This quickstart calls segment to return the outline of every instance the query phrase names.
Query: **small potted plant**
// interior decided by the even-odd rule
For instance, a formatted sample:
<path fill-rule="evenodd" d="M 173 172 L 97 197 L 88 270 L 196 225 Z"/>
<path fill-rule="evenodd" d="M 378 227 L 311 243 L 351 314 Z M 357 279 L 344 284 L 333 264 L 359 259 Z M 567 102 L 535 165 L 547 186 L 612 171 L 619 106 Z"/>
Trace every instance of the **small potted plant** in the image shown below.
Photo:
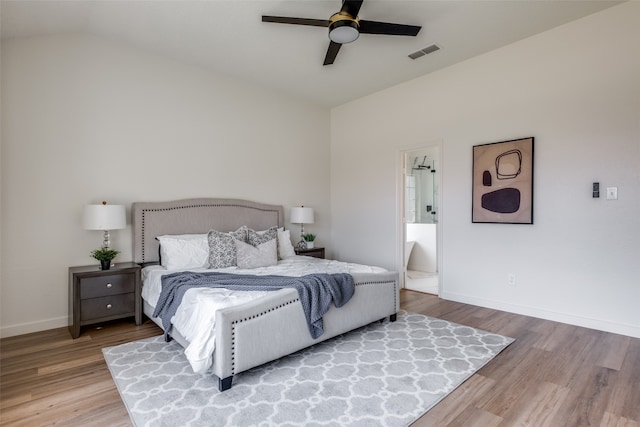
<path fill-rule="evenodd" d="M 106 247 L 102 247 L 91 252 L 91 256 L 96 259 L 100 261 L 102 270 L 109 270 L 111 265 L 111 261 L 119 254 L 119 251 Z"/>
<path fill-rule="evenodd" d="M 307 249 L 311 249 L 314 248 L 314 241 L 316 237 L 317 236 L 311 233 L 307 233 L 303 235 L 303 238 L 306 243 L 306 245 Z"/>

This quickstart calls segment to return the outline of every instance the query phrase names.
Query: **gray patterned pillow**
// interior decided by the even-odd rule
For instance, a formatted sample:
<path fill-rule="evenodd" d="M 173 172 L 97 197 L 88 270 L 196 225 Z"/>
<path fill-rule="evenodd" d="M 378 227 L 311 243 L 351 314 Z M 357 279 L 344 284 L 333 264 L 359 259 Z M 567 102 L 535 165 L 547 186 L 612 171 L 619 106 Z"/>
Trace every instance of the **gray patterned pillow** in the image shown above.
<path fill-rule="evenodd" d="M 255 247 L 249 244 L 236 240 L 234 241 L 237 252 L 237 264 L 239 268 L 246 269 L 269 266 L 277 264 L 277 239 L 272 239 Z"/>
<path fill-rule="evenodd" d="M 263 231 L 255 231 L 249 228 L 247 230 L 247 242 L 253 246 L 257 247 L 259 245 L 273 239 L 277 240 L 278 234 L 277 232 L 278 228 L 279 227 L 275 226 Z M 281 260 L 278 245 L 276 242 L 277 258 Z"/>
<path fill-rule="evenodd" d="M 214 230 L 209 231 L 208 235 L 209 251 L 209 263 L 208 268 L 215 269 L 229 267 L 237 265 L 237 253 L 235 243 L 236 239 L 246 243 L 247 237 L 247 227 L 242 225 L 238 230 L 231 232 L 221 232 Z"/>
<path fill-rule="evenodd" d="M 253 246 L 257 246 L 268 241 L 273 239 L 277 239 L 277 231 L 278 227 L 272 227 L 268 229 L 263 231 L 256 231 L 251 229 L 247 229 L 247 235 L 248 237 L 247 242 Z"/>

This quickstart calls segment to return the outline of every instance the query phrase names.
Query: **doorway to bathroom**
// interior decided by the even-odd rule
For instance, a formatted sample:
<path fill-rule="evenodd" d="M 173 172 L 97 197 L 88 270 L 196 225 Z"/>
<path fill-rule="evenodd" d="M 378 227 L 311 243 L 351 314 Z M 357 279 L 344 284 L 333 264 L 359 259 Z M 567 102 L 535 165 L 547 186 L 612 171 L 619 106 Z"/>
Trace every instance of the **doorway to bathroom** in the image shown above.
<path fill-rule="evenodd" d="M 403 225 L 403 238 L 404 280 L 405 288 L 417 291 L 438 295 L 440 290 L 438 250 L 440 213 L 440 145 L 422 148 L 403 152 Z"/>

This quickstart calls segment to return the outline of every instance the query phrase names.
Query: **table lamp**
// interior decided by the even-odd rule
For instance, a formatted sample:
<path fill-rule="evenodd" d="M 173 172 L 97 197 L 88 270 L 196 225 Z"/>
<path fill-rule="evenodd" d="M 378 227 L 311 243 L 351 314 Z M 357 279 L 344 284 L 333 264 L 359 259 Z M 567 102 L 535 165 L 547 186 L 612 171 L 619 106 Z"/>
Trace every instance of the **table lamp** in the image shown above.
<path fill-rule="evenodd" d="M 306 244 L 303 237 L 304 233 L 304 224 L 314 224 L 314 212 L 312 208 L 300 206 L 301 207 L 292 207 L 290 214 L 290 223 L 296 223 L 301 225 L 301 239 L 297 245 L 299 249 L 306 249 Z"/>
<path fill-rule="evenodd" d="M 89 230 L 104 230 L 104 235 L 102 248 L 110 248 L 110 239 L 109 230 L 123 229 L 126 228 L 126 218 L 125 207 L 122 205 L 109 205 L 104 201 L 100 205 L 86 205 L 84 209 L 83 222 L 84 229 Z"/>

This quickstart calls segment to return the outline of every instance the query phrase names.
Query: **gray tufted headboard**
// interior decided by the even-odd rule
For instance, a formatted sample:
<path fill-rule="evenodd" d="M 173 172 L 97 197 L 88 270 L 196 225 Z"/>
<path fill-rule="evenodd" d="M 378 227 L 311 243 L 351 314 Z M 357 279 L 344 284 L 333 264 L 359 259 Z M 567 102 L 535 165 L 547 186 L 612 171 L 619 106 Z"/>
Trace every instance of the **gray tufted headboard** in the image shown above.
<path fill-rule="evenodd" d="M 284 227 L 284 210 L 282 206 L 265 204 L 236 199 L 197 198 L 163 202 L 136 202 L 132 204 L 133 248 L 134 261 L 142 264 L 155 263 L 159 262 L 159 244 L 155 237 L 165 235 L 207 233 L 211 228 L 220 231 L 232 231 L 244 225 L 256 230 L 263 230 L 276 225 L 280 227 Z"/>

